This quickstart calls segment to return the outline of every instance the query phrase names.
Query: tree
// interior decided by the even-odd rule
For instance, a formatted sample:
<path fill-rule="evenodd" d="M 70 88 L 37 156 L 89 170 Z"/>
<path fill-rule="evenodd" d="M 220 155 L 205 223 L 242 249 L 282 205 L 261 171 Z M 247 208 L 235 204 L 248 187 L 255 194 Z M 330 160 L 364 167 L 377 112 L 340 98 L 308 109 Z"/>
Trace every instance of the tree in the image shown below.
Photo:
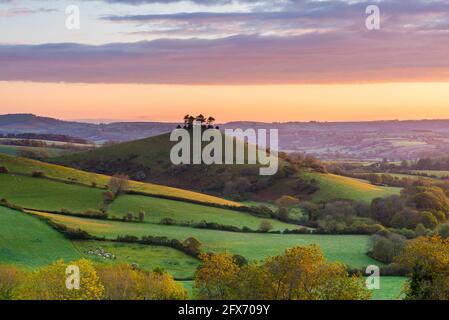
<path fill-rule="evenodd" d="M 203 124 L 206 120 L 205 116 L 201 114 L 197 116 L 195 120 L 201 124 L 202 127 L 203 125 Z"/>
<path fill-rule="evenodd" d="M 190 252 L 195 255 L 199 255 L 201 251 L 202 244 L 199 240 L 194 237 L 190 237 L 183 241 L 182 245 L 190 251 L 188 252 Z"/>
<path fill-rule="evenodd" d="M 146 213 L 145 212 L 142 208 L 139 212 L 139 221 L 142 222 L 145 220 Z"/>
<path fill-rule="evenodd" d="M 134 213 L 130 211 L 129 211 L 126 216 L 126 218 L 125 216 L 126 221 L 133 221 L 134 219 Z"/>
<path fill-rule="evenodd" d="M 114 197 L 118 196 L 121 193 L 126 192 L 127 188 L 129 184 L 129 178 L 127 175 L 123 174 L 114 174 L 116 175 L 112 176 L 108 184 L 108 189 L 113 193 Z"/>
<path fill-rule="evenodd" d="M 187 294 L 183 287 L 175 282 L 173 278 L 164 272 L 157 272 L 147 273 L 137 269 L 127 264 L 119 265 L 98 265 L 97 270 L 99 277 L 105 288 L 105 292 L 104 299 L 109 300 L 172 300 L 187 299 Z"/>
<path fill-rule="evenodd" d="M 212 128 L 214 127 L 214 123 L 216 119 L 213 117 L 209 116 L 206 121 L 207 126 L 208 128 Z"/>
<path fill-rule="evenodd" d="M 195 278 L 195 284 L 194 289 L 196 298 L 207 300 L 226 300 L 231 298 L 233 283 L 238 272 L 239 268 L 235 262 L 234 258 L 229 253 L 215 254 L 204 254 L 204 253 L 199 256 L 203 263 L 196 273 Z"/>
<path fill-rule="evenodd" d="M 273 229 L 273 227 L 272 223 L 268 220 L 262 220 L 259 227 L 259 230 L 263 232 L 268 232 Z"/>
<path fill-rule="evenodd" d="M 396 261 L 411 271 L 405 289 L 407 299 L 412 300 L 445 300 L 449 299 L 449 239 L 444 239 L 438 236 L 431 237 L 421 237 L 411 241 L 407 245 L 402 255 Z"/>
<path fill-rule="evenodd" d="M 13 290 L 20 282 L 25 273 L 18 269 L 14 266 L 4 265 L 0 265 L 0 300 L 8 300 L 12 299 Z"/>
<path fill-rule="evenodd" d="M 81 259 L 70 264 L 77 266 L 80 271 L 80 290 L 71 290 L 67 289 L 66 284 L 67 275 L 66 274 L 67 264 L 60 260 L 42 269 L 27 274 L 24 279 L 13 293 L 13 298 L 19 300 L 98 300 L 103 298 L 105 288 L 101 283 L 95 269 L 90 261 L 85 259 Z"/>
<path fill-rule="evenodd" d="M 330 263 L 326 261 L 320 248 L 314 245 L 302 247 L 296 247 L 285 251 L 284 255 L 279 255 L 267 258 L 264 262 L 253 262 L 239 267 L 234 259 L 227 253 L 212 255 L 202 255 L 203 264 L 199 269 L 195 278 L 195 291 L 198 299 L 273 300 L 343 300 L 370 299 L 370 293 L 366 288 L 364 278 L 357 276 L 349 276 L 344 265 L 336 263 Z"/>
<path fill-rule="evenodd" d="M 276 204 L 277 204 L 281 207 L 290 207 L 299 204 L 299 199 L 291 196 L 283 195 L 282 197 L 276 200 Z"/>

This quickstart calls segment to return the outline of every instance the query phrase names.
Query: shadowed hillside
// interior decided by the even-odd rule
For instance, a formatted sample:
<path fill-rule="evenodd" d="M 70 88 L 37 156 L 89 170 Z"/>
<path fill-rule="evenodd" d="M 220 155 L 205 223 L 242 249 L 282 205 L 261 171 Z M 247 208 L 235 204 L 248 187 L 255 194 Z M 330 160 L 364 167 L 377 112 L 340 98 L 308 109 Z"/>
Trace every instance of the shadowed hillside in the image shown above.
<path fill-rule="evenodd" d="M 54 161 L 63 165 L 70 166 L 89 171 L 110 175 L 118 173 L 125 173 L 135 180 L 156 183 L 223 196 L 237 200 L 274 200 L 284 195 L 291 195 L 303 199 L 316 197 L 318 201 L 345 198 L 343 199 L 359 200 L 359 196 L 363 193 L 363 199 L 368 201 L 375 197 L 398 192 L 398 189 L 390 189 L 379 187 L 375 187 L 366 182 L 348 178 L 336 179 L 329 175 L 316 172 L 309 165 L 292 163 L 281 153 L 278 173 L 273 176 L 259 176 L 260 165 L 173 165 L 170 160 L 170 150 L 177 143 L 169 141 L 169 133 L 158 136 L 144 139 L 105 147 L 81 153 L 56 158 Z M 245 144 L 245 156 L 248 152 L 248 144 Z"/>

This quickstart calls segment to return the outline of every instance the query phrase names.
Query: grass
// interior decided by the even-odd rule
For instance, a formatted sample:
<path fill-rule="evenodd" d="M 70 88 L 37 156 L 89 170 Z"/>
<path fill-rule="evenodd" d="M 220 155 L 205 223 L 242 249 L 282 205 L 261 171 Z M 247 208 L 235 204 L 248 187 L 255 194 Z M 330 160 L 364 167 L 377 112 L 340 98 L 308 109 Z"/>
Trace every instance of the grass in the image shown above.
<path fill-rule="evenodd" d="M 272 219 L 262 219 L 246 213 L 231 210 L 205 206 L 183 202 L 135 195 L 121 195 L 111 205 L 109 209 L 110 214 L 121 217 L 125 216 L 127 212 L 132 211 L 136 216 L 142 208 L 146 213 L 145 221 L 154 223 L 158 223 L 163 218 L 170 218 L 178 222 L 193 222 L 197 223 L 202 221 L 213 222 L 224 225 L 230 225 L 240 227 L 248 227 L 254 230 L 259 229 L 261 221 L 268 220 L 272 223 L 274 230 L 296 229 L 300 226 L 285 223 Z"/>
<path fill-rule="evenodd" d="M 70 181 L 75 181 L 89 186 L 94 182 L 100 187 L 104 187 L 111 178 L 105 175 L 91 173 L 66 167 L 46 163 L 30 159 L 14 157 L 6 155 L 0 154 L 0 166 L 4 166 L 14 173 L 30 174 L 33 171 L 44 171 L 47 177 Z M 220 198 L 199 193 L 181 189 L 174 188 L 148 183 L 143 183 L 130 180 L 129 189 L 133 191 L 145 193 L 151 195 L 173 197 L 201 202 L 218 204 L 223 205 L 239 206 L 240 204 Z"/>
<path fill-rule="evenodd" d="M 404 298 L 404 295 L 402 291 L 403 287 L 405 283 L 406 279 L 405 277 L 383 276 L 380 279 L 380 290 L 372 290 L 372 300 L 400 300 Z"/>
<path fill-rule="evenodd" d="M 16 146 L 14 145 L 1 145 L 1 141 L 0 144 L 0 153 L 16 156 L 20 155 L 21 151 L 32 152 L 45 152 L 46 156 L 51 157 L 55 157 L 63 155 L 68 153 L 67 149 L 56 148 L 46 147 L 42 148 L 42 147 Z"/>
<path fill-rule="evenodd" d="M 368 182 L 361 180 L 331 174 L 303 173 L 304 177 L 318 181 L 320 190 L 313 195 L 313 201 L 320 202 L 344 199 L 358 201 L 371 202 L 374 198 L 383 197 L 400 193 L 401 188 L 387 187 L 382 187 L 373 185 Z"/>
<path fill-rule="evenodd" d="M 328 259 L 335 261 L 340 261 L 352 267 L 362 268 L 372 264 L 382 265 L 366 255 L 369 244 L 369 237 L 356 235 L 290 235 L 268 234 L 239 233 L 174 226 L 169 226 L 140 223 L 130 223 L 88 219 L 34 212 L 34 214 L 49 218 L 55 221 L 73 228 L 79 228 L 86 231 L 95 236 L 103 236 L 107 239 L 113 239 L 120 235 L 149 236 L 165 236 L 172 239 L 184 240 L 189 237 L 196 237 L 203 245 L 205 251 L 218 252 L 228 251 L 234 254 L 241 254 L 249 260 L 259 260 L 282 252 L 286 249 L 296 246 L 312 244 L 317 244 L 322 248 Z"/>
<path fill-rule="evenodd" d="M 449 176 L 449 171 L 437 170 L 412 170 L 412 172 L 416 174 L 421 175 L 425 174 L 429 176 L 433 176 L 439 178 L 448 178 Z"/>
<path fill-rule="evenodd" d="M 11 202 L 26 208 L 32 208 L 37 210 L 58 211 L 65 209 L 80 213 L 84 212 L 89 209 L 97 209 L 102 199 L 102 190 L 89 187 L 86 187 L 51 181 L 43 178 L 35 178 L 27 176 L 8 174 L 0 174 L 0 198 L 5 198 Z"/>
<path fill-rule="evenodd" d="M 39 219 L 21 212 L 11 210 L 0 206 L 0 264 L 14 264 L 29 269 L 44 266 L 52 263 L 57 260 L 62 259 L 66 261 L 72 261 L 81 258 L 80 254 L 69 240 Z"/>
<path fill-rule="evenodd" d="M 195 271 L 199 264 L 199 260 L 187 255 L 182 252 L 172 248 L 135 244 L 126 244 L 113 242 L 95 241 L 77 241 L 73 243 L 83 255 L 86 258 L 98 263 L 129 264 L 136 263 L 142 270 L 151 271 L 157 268 L 162 268 L 171 274 L 176 278 L 184 279 L 189 278 L 193 278 Z M 87 253 L 87 251 L 96 249 L 101 248 L 107 252 L 115 255 L 115 260 L 108 259 Z"/>
<path fill-rule="evenodd" d="M 189 299 L 193 299 L 194 297 L 194 281 L 190 280 L 186 280 L 188 281 L 178 281 L 179 283 L 183 285 L 186 290 L 188 294 Z"/>

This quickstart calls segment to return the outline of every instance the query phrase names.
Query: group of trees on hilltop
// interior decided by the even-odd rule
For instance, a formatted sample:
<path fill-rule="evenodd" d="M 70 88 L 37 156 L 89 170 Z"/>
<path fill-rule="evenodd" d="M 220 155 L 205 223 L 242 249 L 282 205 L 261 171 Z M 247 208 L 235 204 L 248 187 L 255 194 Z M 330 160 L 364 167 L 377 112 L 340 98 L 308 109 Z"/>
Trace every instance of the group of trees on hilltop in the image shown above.
<path fill-rule="evenodd" d="M 218 129 L 218 127 L 215 127 L 214 124 L 216 120 L 215 118 L 211 116 L 207 117 L 201 114 L 197 116 L 196 117 L 188 114 L 186 116 L 185 114 L 183 121 L 183 126 L 179 125 L 178 128 L 191 129 L 193 129 L 194 124 L 196 123 L 200 124 L 202 128 L 208 129 L 212 129 L 214 128 Z"/>

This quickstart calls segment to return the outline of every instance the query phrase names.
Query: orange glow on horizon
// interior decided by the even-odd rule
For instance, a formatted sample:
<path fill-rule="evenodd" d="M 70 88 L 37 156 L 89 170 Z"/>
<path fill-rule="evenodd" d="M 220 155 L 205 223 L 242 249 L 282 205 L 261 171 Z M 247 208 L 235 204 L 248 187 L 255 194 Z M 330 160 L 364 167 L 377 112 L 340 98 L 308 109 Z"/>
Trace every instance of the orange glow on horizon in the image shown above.
<path fill-rule="evenodd" d="M 395 119 L 449 119 L 449 83 L 404 83 L 311 85 L 213 86 L 114 84 L 82 84 L 15 82 L 0 82 L 0 114 L 11 113 L 30 113 L 63 119 L 105 119 L 151 121 L 178 121 L 187 113 L 202 113 L 214 116 L 220 122 L 240 120 L 248 120 L 272 122 L 279 121 L 361 121 Z"/>

